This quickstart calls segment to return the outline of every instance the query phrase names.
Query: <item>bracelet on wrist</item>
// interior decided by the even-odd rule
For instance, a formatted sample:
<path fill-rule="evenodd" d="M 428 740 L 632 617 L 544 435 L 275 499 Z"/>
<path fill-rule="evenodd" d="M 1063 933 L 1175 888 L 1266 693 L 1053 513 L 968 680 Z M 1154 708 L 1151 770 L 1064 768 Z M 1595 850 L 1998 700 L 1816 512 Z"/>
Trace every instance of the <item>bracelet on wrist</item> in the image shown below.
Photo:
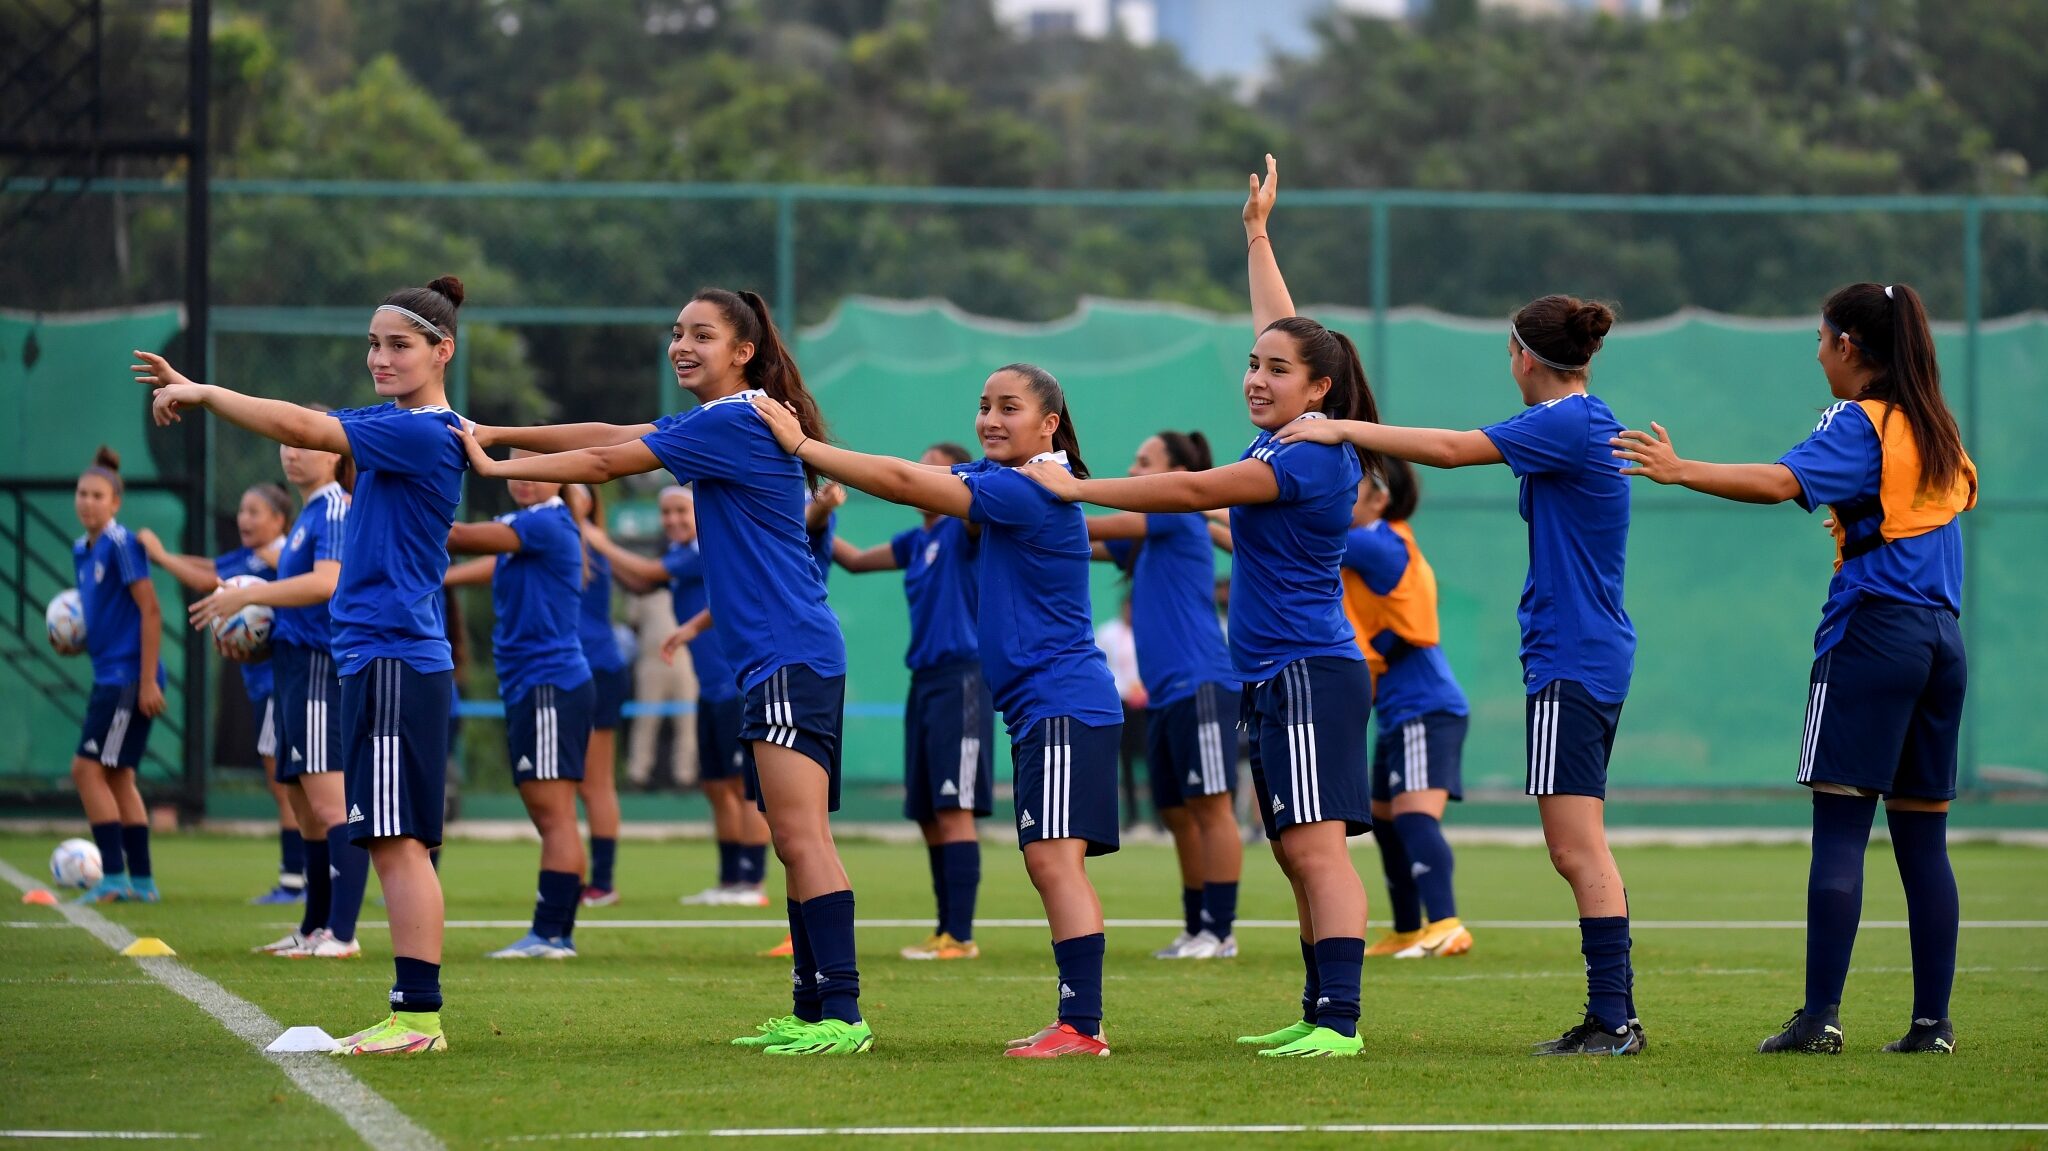
<path fill-rule="evenodd" d="M 1260 233 L 1247 240 L 1247 251 L 1249 252 L 1254 244 L 1262 240 L 1266 241 L 1270 244 L 1270 239 L 1268 235 L 1264 233 Z"/>

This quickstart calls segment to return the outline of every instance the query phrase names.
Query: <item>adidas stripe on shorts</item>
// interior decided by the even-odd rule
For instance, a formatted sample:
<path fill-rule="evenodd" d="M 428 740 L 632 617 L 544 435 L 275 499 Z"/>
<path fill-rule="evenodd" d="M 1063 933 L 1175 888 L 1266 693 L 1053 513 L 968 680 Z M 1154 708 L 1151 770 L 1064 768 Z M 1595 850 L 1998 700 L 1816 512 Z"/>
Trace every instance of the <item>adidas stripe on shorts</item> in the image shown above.
<path fill-rule="evenodd" d="M 1554 680 L 1526 698 L 1526 747 L 1528 758 L 1525 794 L 1536 796 L 1567 794 L 1605 799 L 1608 764 L 1624 704 L 1600 702 L 1575 681 Z"/>
<path fill-rule="evenodd" d="M 1186 798 L 1235 793 L 1238 780 L 1239 735 L 1234 712 L 1238 693 L 1224 683 L 1210 682 L 1198 685 L 1193 695 L 1148 709 L 1146 728 L 1146 758 L 1155 811 L 1184 805 Z"/>
<path fill-rule="evenodd" d="M 519 699 L 506 703 L 507 758 L 516 784 L 554 780 L 583 780 L 585 759 L 596 704 L 594 683 L 588 679 L 570 689 L 548 684 L 536 684 Z"/>
<path fill-rule="evenodd" d="M 420 840 L 429 847 L 439 846 L 442 838 L 453 680 L 453 671 L 421 673 L 397 658 L 376 658 L 341 680 L 341 746 L 349 808 L 346 816 L 350 841 L 359 845 L 371 839 L 399 836 Z"/>
<path fill-rule="evenodd" d="M 760 810 L 767 811 L 765 796 L 759 794 L 752 743 L 761 741 L 794 750 L 821 766 L 828 773 L 828 810 L 837 811 L 840 803 L 842 738 L 845 676 L 823 677 L 802 663 L 780 667 L 744 693 L 744 711 L 739 736 L 743 744 L 744 767 Z"/>
<path fill-rule="evenodd" d="M 1034 841 L 1072 838 L 1087 841 L 1087 856 L 1113 853 L 1120 845 L 1118 786 L 1122 722 L 1093 727 L 1071 717 L 1048 717 L 1012 737 L 1012 754 L 1017 833 L 1020 849 Z"/>
<path fill-rule="evenodd" d="M 137 684 L 95 684 L 92 688 L 75 755 L 109 768 L 134 768 L 140 763 L 152 724 L 151 718 L 142 714 L 138 705 L 139 692 Z"/>
<path fill-rule="evenodd" d="M 1273 678 L 1244 689 L 1243 716 L 1250 738 L 1250 762 L 1261 818 L 1270 839 L 1296 824 L 1343 820 L 1348 836 L 1371 830 L 1367 735 L 1372 693 L 1371 672 L 1363 660 L 1320 655 L 1284 665 Z"/>
<path fill-rule="evenodd" d="M 1387 803 L 1402 792 L 1443 789 L 1451 800 L 1462 800 L 1462 750 L 1469 724 L 1468 717 L 1440 711 L 1426 714 L 1377 732 L 1372 779 L 1372 800 Z"/>
<path fill-rule="evenodd" d="M 993 779 L 994 708 L 978 659 L 914 670 L 905 711 L 904 752 L 905 818 L 922 823 L 932 820 L 940 810 L 964 810 L 983 817 L 992 813 Z"/>

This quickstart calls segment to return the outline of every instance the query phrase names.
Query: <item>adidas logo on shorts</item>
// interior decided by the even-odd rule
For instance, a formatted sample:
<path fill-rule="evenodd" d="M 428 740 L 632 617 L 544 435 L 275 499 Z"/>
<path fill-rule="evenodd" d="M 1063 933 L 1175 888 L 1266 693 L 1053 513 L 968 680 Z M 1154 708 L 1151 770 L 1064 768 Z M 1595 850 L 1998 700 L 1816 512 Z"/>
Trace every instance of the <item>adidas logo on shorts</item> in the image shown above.
<path fill-rule="evenodd" d="M 97 754 L 101 750 L 97 740 L 89 740 L 84 744 L 83 749 L 86 754 Z"/>
<path fill-rule="evenodd" d="M 300 751 L 296 748 L 291 749 L 289 758 L 291 762 L 301 762 L 303 758 Z"/>
<path fill-rule="evenodd" d="M 1278 797 L 1274 795 L 1271 805 L 1271 811 L 1276 815 L 1284 809 L 1284 805 Z"/>
<path fill-rule="evenodd" d="M 1190 772 L 1185 783 L 1192 786 L 1199 786 L 1201 782 L 1199 775 L 1195 772 Z"/>
<path fill-rule="evenodd" d="M 527 773 L 533 771 L 533 765 L 529 757 L 525 756 L 521 756 L 516 766 L 516 771 L 520 773 Z"/>
<path fill-rule="evenodd" d="M 958 796 L 958 789 L 955 783 L 951 780 L 947 780 L 942 785 L 940 789 L 940 795 Z"/>
<path fill-rule="evenodd" d="M 1027 808 L 1020 816 L 1018 825 L 1020 830 L 1027 829 L 1034 827 L 1036 822 Z"/>
<path fill-rule="evenodd" d="M 362 814 L 358 805 L 351 805 L 348 817 L 347 822 L 351 824 L 363 821 L 364 817 Z"/>

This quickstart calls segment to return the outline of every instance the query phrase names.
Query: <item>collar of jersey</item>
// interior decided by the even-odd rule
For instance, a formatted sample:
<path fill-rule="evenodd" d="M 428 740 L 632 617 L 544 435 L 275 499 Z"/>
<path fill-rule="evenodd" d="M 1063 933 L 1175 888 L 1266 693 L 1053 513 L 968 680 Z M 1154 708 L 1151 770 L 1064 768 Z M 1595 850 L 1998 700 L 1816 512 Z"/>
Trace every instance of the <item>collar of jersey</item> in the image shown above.
<path fill-rule="evenodd" d="M 707 402 L 699 406 L 705 408 L 733 402 L 751 402 L 752 398 L 768 396 L 764 389 L 749 389 Z"/>
<path fill-rule="evenodd" d="M 1043 462 L 1053 462 L 1071 471 L 1071 467 L 1067 454 L 1062 449 L 1038 454 L 1028 460 L 1027 464 Z"/>
<path fill-rule="evenodd" d="M 306 498 L 305 503 L 309 506 L 313 503 L 324 498 L 338 498 L 345 497 L 347 493 L 342 489 L 338 481 L 332 481 L 317 489 Z"/>
<path fill-rule="evenodd" d="M 502 518 L 508 520 L 517 515 L 535 512 L 555 507 L 563 507 L 567 506 L 559 495 L 550 499 L 516 509 Z"/>

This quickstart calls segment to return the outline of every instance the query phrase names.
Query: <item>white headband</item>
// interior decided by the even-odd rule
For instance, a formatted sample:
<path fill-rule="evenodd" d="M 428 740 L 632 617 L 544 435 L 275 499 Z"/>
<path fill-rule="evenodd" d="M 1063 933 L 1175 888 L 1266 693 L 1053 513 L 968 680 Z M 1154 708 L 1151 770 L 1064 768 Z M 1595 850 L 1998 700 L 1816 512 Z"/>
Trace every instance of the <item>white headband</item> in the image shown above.
<path fill-rule="evenodd" d="M 380 312 L 387 311 L 398 313 L 438 341 L 448 335 L 440 326 L 411 310 L 397 304 L 382 304 L 375 310 Z"/>
<path fill-rule="evenodd" d="M 1893 285 L 1886 285 L 1884 288 L 1884 293 L 1888 299 L 1895 299 L 1893 289 Z"/>
<path fill-rule="evenodd" d="M 1551 360 L 1536 352 L 1522 335 L 1517 327 L 1511 323 L 1511 331 L 1516 341 L 1529 356 L 1540 364 L 1562 372 L 1573 372 L 1582 370 L 1589 366 L 1590 361 L 1575 365 L 1570 365 Z"/>

